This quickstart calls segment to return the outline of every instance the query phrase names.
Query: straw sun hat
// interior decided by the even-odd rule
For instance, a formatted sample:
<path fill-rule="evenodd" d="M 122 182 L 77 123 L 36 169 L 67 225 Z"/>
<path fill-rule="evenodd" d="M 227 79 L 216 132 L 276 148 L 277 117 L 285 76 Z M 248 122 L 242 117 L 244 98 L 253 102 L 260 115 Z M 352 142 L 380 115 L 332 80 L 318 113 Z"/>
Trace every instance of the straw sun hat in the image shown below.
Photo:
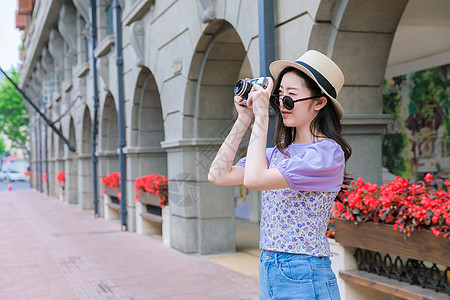
<path fill-rule="evenodd" d="M 317 83 L 320 88 L 332 101 L 333 106 L 339 118 L 342 119 L 344 112 L 340 104 L 336 99 L 338 94 L 344 83 L 344 75 L 338 66 L 329 58 L 325 55 L 315 50 L 309 50 L 295 61 L 281 60 L 275 61 L 270 64 L 270 71 L 274 78 L 278 78 L 278 76 L 282 70 L 288 67 L 293 67 L 303 72 Z"/>

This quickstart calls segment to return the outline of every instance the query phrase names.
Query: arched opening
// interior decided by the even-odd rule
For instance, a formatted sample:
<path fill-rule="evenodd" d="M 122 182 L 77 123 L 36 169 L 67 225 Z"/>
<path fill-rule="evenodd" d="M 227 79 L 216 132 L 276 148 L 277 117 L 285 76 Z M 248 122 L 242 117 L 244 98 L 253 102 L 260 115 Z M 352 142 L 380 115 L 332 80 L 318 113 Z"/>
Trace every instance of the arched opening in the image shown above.
<path fill-rule="evenodd" d="M 92 123 L 90 114 L 89 109 L 87 106 L 84 111 L 83 117 L 83 121 L 81 147 L 81 154 L 84 155 L 90 155 L 92 150 L 91 146 L 92 138 Z"/>
<path fill-rule="evenodd" d="M 160 96 L 156 82 L 150 70 L 144 67 L 141 71 L 138 77 L 133 104 L 131 123 L 133 134 L 131 140 L 131 147 L 150 148 L 161 148 L 160 144 L 164 139 L 164 128 Z"/>
<path fill-rule="evenodd" d="M 347 172 L 356 177 L 362 177 L 369 182 L 382 183 L 382 172 L 381 134 L 393 118 L 382 113 L 382 90 L 385 72 L 394 34 L 406 5 L 408 1 L 358 1 L 352 0 L 337 4 L 333 12 L 329 17 L 329 23 L 318 22 L 319 18 L 322 18 L 328 14 L 329 10 L 324 0 L 319 6 L 307 45 L 308 49 L 316 49 L 323 52 L 332 58 L 341 68 L 345 77 L 345 84 L 339 95 L 339 100 L 344 108 L 343 131 L 346 139 L 353 148 L 352 156 L 347 165 Z M 366 165 L 375 166 L 370 168 Z"/>
<path fill-rule="evenodd" d="M 55 143 L 55 139 L 54 134 L 51 130 L 50 132 L 50 136 L 49 159 L 49 172 L 48 177 L 50 189 L 50 195 L 54 196 L 56 197 L 58 193 L 57 191 L 56 176 L 56 168 Z"/>
<path fill-rule="evenodd" d="M 446 89 L 449 85 L 448 71 L 450 67 L 450 2 L 433 0 L 425 2 L 417 0 L 410 0 L 406 6 L 396 29 L 390 50 L 385 77 L 384 91 L 383 112 L 394 116 L 395 122 L 389 126 L 383 136 L 383 182 L 398 176 L 406 177 L 414 181 L 420 180 L 429 172 L 438 183 L 450 177 L 450 142 L 444 138 L 450 131 L 445 124 L 448 119 L 448 106 L 449 100 L 440 95 L 439 91 Z"/>
<path fill-rule="evenodd" d="M 79 200 L 78 197 L 78 179 L 77 164 L 77 160 L 76 153 L 68 150 L 67 147 L 66 166 L 66 201 L 71 204 L 77 204 Z M 76 148 L 76 140 L 74 122 L 72 117 L 69 123 L 69 134 L 68 139 L 71 144 Z"/>
<path fill-rule="evenodd" d="M 100 144 L 102 152 L 116 152 L 118 145 L 118 119 L 116 107 L 114 99 L 112 95 L 108 94 L 105 99 L 104 103 L 103 112 L 101 120 L 101 142 Z"/>
<path fill-rule="evenodd" d="M 207 48 L 198 79 L 195 100 L 195 108 L 194 131 L 196 137 L 211 137 L 216 138 L 224 134 L 235 116 L 235 111 L 233 101 L 233 89 L 239 77 L 246 54 L 243 44 L 238 34 L 230 24 L 223 21 L 220 27 L 215 34 Z"/>
<path fill-rule="evenodd" d="M 215 20 L 205 30 L 197 45 L 192 61 L 184 108 L 184 126 L 191 124 L 193 130 L 183 130 L 183 136 L 187 143 L 177 148 L 187 160 L 180 161 L 182 165 L 181 174 L 175 178 L 171 178 L 169 196 L 171 203 L 172 220 L 177 224 L 185 224 L 184 226 L 196 226 L 197 230 L 184 234 L 186 240 L 178 239 L 171 243 L 172 247 L 188 252 L 199 252 L 203 254 L 211 253 L 232 252 L 236 250 L 235 206 L 234 187 L 221 187 L 210 184 L 207 179 L 210 164 L 221 144 L 233 125 L 236 114 L 233 101 L 233 92 L 236 81 L 242 77 L 254 77 L 247 56 L 247 52 L 236 30 L 227 22 L 223 20 Z M 173 234 L 183 226 L 171 228 Z M 255 206 L 255 211 L 258 216 L 259 209 Z M 246 143 L 245 138 L 242 145 Z"/>
<path fill-rule="evenodd" d="M 57 151 L 55 164 L 56 170 L 56 174 L 58 174 L 62 171 L 65 172 L 64 153 L 64 144 L 63 140 L 59 137 L 58 138 Z M 59 187 L 59 193 L 57 194 L 61 194 L 60 200 L 66 201 L 65 200 L 65 196 L 66 190 L 65 183 L 61 183 Z M 60 124 L 59 128 L 58 128 L 61 133 L 62 131 L 62 127 Z M 66 181 L 67 183 L 67 179 L 66 177 Z"/>
<path fill-rule="evenodd" d="M 91 130 L 92 124 L 89 108 L 86 106 L 84 110 L 82 122 L 81 143 L 81 152 L 78 157 L 78 181 L 79 201 L 79 205 L 81 209 L 85 210 L 93 208 L 93 191 L 92 184 L 93 180 L 92 161 L 92 151 L 91 144 L 92 134 Z"/>
<path fill-rule="evenodd" d="M 156 82 L 152 73 L 148 68 L 143 68 L 140 72 L 137 80 L 131 115 L 130 147 L 127 148 L 127 164 L 133 166 L 133 173 L 129 174 L 128 183 L 128 189 L 134 190 L 134 180 L 139 177 L 155 173 L 168 177 L 167 170 L 167 153 L 161 146 L 161 142 L 164 141 L 164 122 L 162 112 L 160 96 Z M 130 219 L 130 225 L 136 224 L 136 232 L 144 234 L 158 234 L 162 232 L 161 223 L 152 221 L 151 218 L 142 217 L 142 213 L 147 213 L 157 216 L 157 221 L 162 213 L 161 208 L 154 203 L 146 203 L 130 201 L 129 206 L 131 209 L 136 208 L 136 213 L 129 213 L 130 217 L 136 216 L 136 223 Z"/>
<path fill-rule="evenodd" d="M 119 163 L 119 158 L 117 150 L 118 146 L 118 118 L 115 101 L 112 95 L 108 93 L 105 98 L 100 121 L 100 139 L 98 156 L 99 160 L 98 169 L 98 191 L 102 192 L 105 188 L 102 183 L 101 178 L 113 172 L 120 172 Z M 103 208 L 103 212 L 101 212 L 105 218 L 109 218 L 105 209 L 106 209 L 104 199 L 100 193 L 101 208 Z"/>
<path fill-rule="evenodd" d="M 242 41 L 235 29 L 229 24 L 223 21 L 219 27 L 207 49 L 197 86 L 195 123 L 196 137 L 218 138 L 221 142 L 226 138 L 237 116 L 233 101 L 235 83 L 242 78 L 250 78 L 259 77 L 252 70 Z M 236 219 L 235 230 L 231 235 L 235 234 L 236 246 L 236 251 L 258 250 L 260 208 L 260 193 L 248 190 L 242 185 L 227 188 L 229 192 L 225 195 L 222 187 L 214 187 L 207 182 L 206 186 L 214 188 L 221 196 L 214 194 L 213 199 L 234 205 L 230 206 L 232 217 Z M 235 161 L 246 155 L 246 149 L 249 139 L 249 130 L 240 145 Z M 227 216 L 226 210 L 224 210 L 223 218 Z M 204 169 L 207 175 L 208 168 Z M 212 201 L 210 198 L 205 201 Z M 248 234 L 249 230 L 253 234 Z M 211 165 L 207 162 L 206 166 Z"/>

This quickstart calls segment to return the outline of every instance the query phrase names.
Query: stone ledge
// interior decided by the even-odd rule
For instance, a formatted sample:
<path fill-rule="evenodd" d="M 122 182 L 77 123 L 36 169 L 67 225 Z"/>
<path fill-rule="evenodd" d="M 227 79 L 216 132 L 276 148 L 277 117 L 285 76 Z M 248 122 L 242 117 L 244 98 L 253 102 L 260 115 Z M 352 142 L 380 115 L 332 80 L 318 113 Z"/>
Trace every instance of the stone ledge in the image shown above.
<path fill-rule="evenodd" d="M 87 153 L 83 153 L 85 154 L 79 154 L 77 157 L 77 159 L 86 159 L 90 158 L 88 159 L 92 158 L 92 156 L 89 152 L 89 154 Z"/>
<path fill-rule="evenodd" d="M 393 116 L 385 114 L 355 114 L 351 115 L 345 115 L 343 120 L 341 121 L 343 128 L 344 134 L 374 134 L 378 135 L 383 133 L 387 125 L 391 123 L 394 119 Z"/>
<path fill-rule="evenodd" d="M 432 299 L 436 300 L 441 299 L 448 299 L 448 295 L 441 293 L 437 293 L 432 290 L 424 289 L 419 286 L 410 285 L 409 283 L 402 282 L 373 274 L 364 271 L 354 270 L 339 270 L 339 277 L 348 282 L 381 291 L 386 294 L 407 299 Z"/>
<path fill-rule="evenodd" d="M 118 149 L 117 151 L 115 150 L 108 150 L 110 151 L 105 151 L 97 152 L 97 156 L 100 157 L 105 157 L 118 156 Z"/>
<path fill-rule="evenodd" d="M 162 148 L 156 147 L 126 147 L 128 148 L 124 148 L 124 153 L 127 154 L 165 154 L 166 152 L 166 150 Z"/>
<path fill-rule="evenodd" d="M 61 100 L 61 94 L 60 92 L 56 92 L 53 94 L 53 98 L 52 100 L 56 102 L 62 101 Z"/>
<path fill-rule="evenodd" d="M 85 63 L 80 64 L 74 72 L 74 76 L 80 78 L 86 75 L 90 68 L 90 64 L 87 62 L 83 62 Z"/>
<path fill-rule="evenodd" d="M 388 124 L 393 121 L 393 116 L 386 114 L 347 114 L 349 115 L 345 115 L 342 121 L 343 126 L 344 125 L 350 125 L 359 124 L 363 125 L 370 124 Z"/>
<path fill-rule="evenodd" d="M 210 145 L 219 146 L 223 143 L 223 139 L 217 138 L 194 138 L 192 139 L 183 139 L 171 141 L 162 141 L 161 143 L 161 147 L 165 149 L 178 148 L 187 147 L 206 146 Z"/>
<path fill-rule="evenodd" d="M 63 91 L 68 92 L 70 91 L 73 86 L 73 83 L 71 79 L 69 79 L 67 80 L 62 83 L 62 87 Z"/>
<path fill-rule="evenodd" d="M 128 9 L 122 19 L 122 23 L 123 23 L 127 26 L 140 19 L 149 9 L 152 4 L 154 4 L 155 0 L 138 0 Z"/>
<path fill-rule="evenodd" d="M 94 51 L 94 54 L 96 58 L 98 58 L 106 54 L 114 44 L 115 43 L 115 39 L 114 35 L 108 35 L 100 42 Z"/>

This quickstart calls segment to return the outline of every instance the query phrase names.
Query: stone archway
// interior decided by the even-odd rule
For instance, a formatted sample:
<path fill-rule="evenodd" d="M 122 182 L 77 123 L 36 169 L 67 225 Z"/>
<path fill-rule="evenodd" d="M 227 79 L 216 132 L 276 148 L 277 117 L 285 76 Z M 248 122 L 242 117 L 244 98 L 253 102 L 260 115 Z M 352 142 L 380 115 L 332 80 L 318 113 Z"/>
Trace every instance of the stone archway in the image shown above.
<path fill-rule="evenodd" d="M 119 172 L 119 159 L 117 150 L 118 146 L 118 116 L 115 101 L 112 95 L 108 93 L 105 98 L 104 102 L 100 121 L 99 151 L 98 155 L 99 161 L 99 170 L 98 177 L 99 191 L 103 191 L 103 186 L 100 179 L 111 172 Z"/>
<path fill-rule="evenodd" d="M 66 169 L 65 167 L 65 163 L 64 159 L 65 155 L 64 152 L 65 152 L 63 140 L 59 137 L 58 138 L 57 151 L 55 165 L 56 174 L 57 174 L 61 171 L 64 171 L 64 173 Z M 58 129 L 59 129 L 60 132 L 64 132 L 62 130 L 62 126 L 60 125 Z M 65 191 L 67 194 L 66 187 L 64 187 Z M 66 177 L 66 181 L 67 183 L 67 179 Z"/>
<path fill-rule="evenodd" d="M 171 246 L 184 252 L 198 252 L 202 254 L 230 252 L 235 252 L 234 187 L 220 187 L 210 184 L 207 179 L 210 164 L 223 140 L 231 128 L 235 114 L 233 99 L 233 88 L 239 78 L 244 72 L 247 77 L 251 74 L 246 57 L 246 50 L 236 30 L 227 22 L 223 20 L 215 20 L 205 30 L 203 35 L 198 42 L 192 61 L 184 106 L 183 139 L 177 143 L 164 143 L 164 147 L 168 150 L 170 176 L 169 197 L 171 204 L 171 236 L 177 236 L 177 240 L 171 241 Z"/>
<path fill-rule="evenodd" d="M 77 162 L 78 166 L 78 179 L 79 201 L 79 205 L 81 209 L 85 210 L 89 210 L 93 208 L 93 191 L 92 184 L 93 180 L 92 169 L 92 150 L 91 146 L 92 138 L 92 123 L 89 108 L 86 106 L 84 110 L 82 122 L 81 141 L 80 152 L 78 156 Z"/>
<path fill-rule="evenodd" d="M 330 8 L 326 1 L 321 1 L 315 17 L 307 47 L 311 49 L 316 49 L 325 53 L 333 59 L 341 68 L 345 76 L 345 84 L 339 96 L 340 101 L 344 109 L 343 129 L 346 139 L 351 145 L 353 149 L 352 156 L 347 165 L 347 170 L 354 177 L 362 177 L 369 182 L 382 183 L 381 136 L 385 127 L 391 120 L 390 116 L 382 114 L 382 92 L 383 82 L 390 50 L 395 31 L 408 1 L 404 0 L 400 1 L 377 0 L 363 1 L 351 0 L 336 3 L 330 15 Z"/>
<path fill-rule="evenodd" d="M 153 75 L 149 69 L 143 68 L 140 72 L 137 80 L 133 104 L 131 122 L 131 136 L 130 141 L 131 147 L 144 148 L 161 148 L 160 144 L 164 139 L 164 135 L 163 118 L 161 108 L 161 101 L 157 85 Z"/>
<path fill-rule="evenodd" d="M 77 160 L 76 153 L 72 152 L 67 149 L 67 153 L 65 162 L 66 178 L 66 202 L 70 204 L 78 204 L 79 200 L 78 195 L 78 183 L 77 164 Z M 69 124 L 69 132 L 68 139 L 70 143 L 76 147 L 76 143 L 75 128 L 73 119 L 71 116 Z"/>
<path fill-rule="evenodd" d="M 53 196 L 57 197 L 58 193 L 57 189 L 56 174 L 56 166 L 55 145 L 55 134 L 51 132 L 50 133 L 50 143 L 49 152 L 50 150 L 49 157 L 49 172 L 48 176 L 50 191 L 50 195 Z"/>
<path fill-rule="evenodd" d="M 159 91 L 154 76 L 148 68 L 142 68 L 137 78 L 130 121 L 131 122 L 130 135 L 130 145 L 127 149 L 127 166 L 134 171 L 127 174 L 128 208 L 128 222 L 130 230 L 135 230 L 136 220 L 135 205 L 135 198 L 133 192 L 135 179 L 142 176 L 154 173 L 167 176 L 167 155 L 166 150 L 161 147 L 161 142 L 164 141 L 164 122 L 163 118 Z"/>

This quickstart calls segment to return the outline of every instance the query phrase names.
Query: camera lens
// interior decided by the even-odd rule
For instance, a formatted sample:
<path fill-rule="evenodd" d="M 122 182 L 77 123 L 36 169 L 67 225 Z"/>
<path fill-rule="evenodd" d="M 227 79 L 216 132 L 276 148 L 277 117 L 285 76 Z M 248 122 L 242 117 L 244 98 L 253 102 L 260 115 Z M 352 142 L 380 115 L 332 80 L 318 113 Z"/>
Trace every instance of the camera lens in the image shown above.
<path fill-rule="evenodd" d="M 234 90 L 235 95 L 239 96 L 244 99 L 247 99 L 249 93 L 251 89 L 252 85 L 247 82 L 246 80 L 240 79 L 236 84 Z"/>
<path fill-rule="evenodd" d="M 238 81 L 235 86 L 234 91 L 235 95 L 241 96 L 241 93 L 245 90 L 246 82 L 246 81 L 242 79 Z"/>

